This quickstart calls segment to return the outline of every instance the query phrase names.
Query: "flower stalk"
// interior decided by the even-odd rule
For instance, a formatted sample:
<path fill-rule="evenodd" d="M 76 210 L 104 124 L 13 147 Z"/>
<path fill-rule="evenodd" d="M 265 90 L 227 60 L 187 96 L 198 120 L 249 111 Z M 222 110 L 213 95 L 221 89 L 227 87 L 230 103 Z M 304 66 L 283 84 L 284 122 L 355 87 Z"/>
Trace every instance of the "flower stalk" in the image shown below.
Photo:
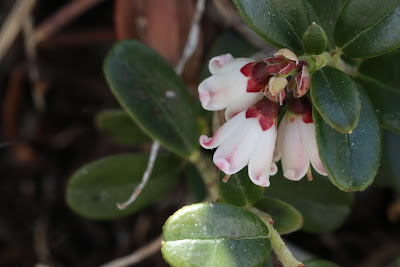
<path fill-rule="evenodd" d="M 217 173 L 216 168 L 213 162 L 209 156 L 199 152 L 194 153 L 189 159 L 190 161 L 196 168 L 200 174 L 205 184 L 209 194 L 207 201 L 212 202 L 214 202 L 219 199 L 219 195 L 217 187 L 218 182 L 217 177 Z"/>
<path fill-rule="evenodd" d="M 295 259 L 294 257 L 285 244 L 279 233 L 277 231 L 273 226 L 273 221 L 270 215 L 259 210 L 253 207 L 248 208 L 256 215 L 265 223 L 269 230 L 271 246 L 275 253 L 277 257 L 284 267 L 306 267 L 303 263 Z"/>

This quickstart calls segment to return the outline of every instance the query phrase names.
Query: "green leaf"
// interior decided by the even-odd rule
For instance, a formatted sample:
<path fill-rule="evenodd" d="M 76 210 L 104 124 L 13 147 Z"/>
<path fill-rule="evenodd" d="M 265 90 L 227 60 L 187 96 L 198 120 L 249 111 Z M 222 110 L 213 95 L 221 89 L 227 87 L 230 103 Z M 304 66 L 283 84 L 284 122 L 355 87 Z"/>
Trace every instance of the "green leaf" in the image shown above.
<path fill-rule="evenodd" d="M 360 87 L 360 93 L 362 105 L 360 119 L 358 125 L 351 134 L 344 134 L 336 131 L 327 125 L 315 109 L 313 109 L 313 116 L 315 124 L 317 143 L 320 157 L 332 183 L 342 190 L 349 191 L 360 191 L 366 189 L 373 181 L 378 169 L 380 161 L 381 145 L 381 135 L 378 121 L 372 105 L 364 90 Z"/>
<path fill-rule="evenodd" d="M 185 170 L 187 190 L 194 202 L 195 203 L 202 202 L 207 196 L 207 189 L 201 175 L 194 165 L 188 165 Z"/>
<path fill-rule="evenodd" d="M 387 53 L 400 47 L 400 27 L 397 26 L 400 24 L 400 0 L 387 0 L 383 1 L 369 0 L 348 0 L 338 18 L 334 34 L 334 38 L 337 45 L 342 48 L 343 52 L 349 56 L 356 58 L 372 57 Z"/>
<path fill-rule="evenodd" d="M 123 145 L 136 145 L 148 142 L 151 142 L 151 139 L 140 129 L 137 126 L 127 114 L 122 110 L 106 110 L 100 112 L 96 115 L 95 120 L 96 127 L 115 143 Z"/>
<path fill-rule="evenodd" d="M 112 91 L 121 105 L 128 114 L 139 126 L 142 130 L 153 138 L 157 140 L 165 147 L 181 156 L 187 157 L 193 153 L 198 149 L 198 128 L 190 98 L 183 82 L 168 63 L 159 55 L 148 47 L 138 41 L 132 40 L 128 40 L 116 44 L 106 57 L 103 68 L 105 73 L 106 79 Z"/>
<path fill-rule="evenodd" d="M 303 262 L 307 267 L 338 267 L 340 266 L 332 262 L 326 260 L 320 259 L 310 259 L 312 260 L 307 260 Z"/>
<path fill-rule="evenodd" d="M 307 28 L 311 23 L 308 17 L 304 0 L 266 0 L 262 1 L 246 0 L 233 0 L 234 3 L 240 15 L 250 28 L 268 42 L 280 48 L 288 48 L 297 53 L 303 53 L 303 48 L 301 38 Z"/>
<path fill-rule="evenodd" d="M 304 178 L 297 182 L 291 181 L 285 178 L 282 173 L 282 168 L 278 166 L 278 173 L 270 178 L 271 182 L 271 186 L 265 190 L 264 195 L 277 198 L 288 203 L 298 210 L 302 214 L 304 221 L 302 230 L 315 233 L 324 233 L 333 231 L 340 226 L 351 211 L 350 206 L 352 203 L 352 194 L 341 191 L 332 184 L 327 177 L 318 174 L 313 172 L 313 179 L 311 182 Z"/>
<path fill-rule="evenodd" d="M 400 267 L 400 257 L 399 257 L 393 262 L 393 266 L 396 267 Z"/>
<path fill-rule="evenodd" d="M 383 145 L 381 166 L 380 166 L 377 178 L 377 183 L 381 185 L 388 185 L 392 187 L 400 194 L 400 165 L 398 161 L 399 157 L 400 145 L 400 136 L 388 131 L 384 131 L 383 140 Z"/>
<path fill-rule="evenodd" d="M 395 51 L 395 52 L 374 58 L 364 60 L 360 66 L 357 75 L 357 80 L 361 82 L 373 103 L 382 126 L 383 127 L 392 131 L 400 135 L 400 74 L 400 51 Z"/>
<path fill-rule="evenodd" d="M 251 212 L 231 205 L 220 203 L 202 203 L 185 207 L 179 210 L 168 219 L 163 228 L 163 234 L 162 253 L 166 261 L 172 266 L 177 266 L 181 267 L 190 266 L 203 266 L 201 267 L 226 266 L 259 266 L 265 262 L 269 255 L 270 251 L 270 243 L 268 235 L 269 232 L 267 226 L 255 215 Z"/>
<path fill-rule="evenodd" d="M 300 212 L 298 211 L 292 206 L 276 198 L 264 197 L 257 202 L 254 206 L 258 209 L 270 215 L 274 222 L 273 227 L 281 234 L 285 234 L 293 232 L 301 228 L 303 224 L 303 218 Z"/>
<path fill-rule="evenodd" d="M 72 175 L 68 184 L 66 196 L 66 200 L 69 207 L 77 213 L 87 218 L 102 220 L 119 218 L 135 212 L 153 203 L 174 188 L 177 182 L 182 164 L 177 158 L 159 155 L 156 160 L 155 165 L 150 178 L 146 186 L 133 204 L 129 205 L 125 210 L 119 210 L 116 205 L 127 200 L 135 188 L 140 182 L 148 161 L 148 155 L 144 154 L 121 154 L 119 155 L 111 156 L 100 159 L 83 166 Z"/>
<path fill-rule="evenodd" d="M 265 262 L 264 263 L 262 266 L 263 267 L 274 267 L 273 263 L 272 262 L 271 258 L 270 258 Z"/>
<path fill-rule="evenodd" d="M 333 67 L 324 67 L 313 72 L 311 79 L 311 96 L 315 107 L 326 122 L 332 127 L 338 131 L 345 133 L 350 132 L 356 127 L 360 116 L 360 100 L 357 87 L 351 78 L 343 72 Z"/>
<path fill-rule="evenodd" d="M 232 175 L 226 183 L 222 181 L 225 176 L 223 172 L 219 171 L 218 180 L 218 188 L 219 194 L 222 200 L 227 203 L 237 206 L 242 207 L 253 204 L 260 199 L 264 191 L 264 188 L 256 185 L 251 181 L 248 175 L 247 167 L 236 173 Z"/>
<path fill-rule="evenodd" d="M 328 42 L 326 34 L 322 28 L 317 24 L 314 21 L 307 29 L 302 38 L 302 40 L 305 52 L 310 55 L 319 55 L 323 53 L 326 49 L 328 44 Z"/>
<path fill-rule="evenodd" d="M 321 26 L 326 32 L 329 43 L 329 48 L 334 50 L 335 44 L 333 38 L 333 34 L 336 22 L 340 12 L 342 10 L 345 0 L 306 0 L 306 4 L 308 9 L 308 13 L 311 22 L 315 22 Z"/>

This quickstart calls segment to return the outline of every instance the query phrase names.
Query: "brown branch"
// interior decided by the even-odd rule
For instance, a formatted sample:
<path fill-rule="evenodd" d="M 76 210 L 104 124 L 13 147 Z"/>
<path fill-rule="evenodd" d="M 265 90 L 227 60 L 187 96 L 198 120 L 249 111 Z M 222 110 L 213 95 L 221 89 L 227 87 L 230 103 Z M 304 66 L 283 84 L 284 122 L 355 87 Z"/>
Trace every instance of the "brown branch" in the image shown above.
<path fill-rule="evenodd" d="M 48 18 L 37 27 L 35 31 L 34 38 L 35 43 L 39 43 L 44 40 L 48 38 L 64 27 L 69 23 L 91 8 L 105 0 L 76 0 L 67 4 L 58 11 Z"/>

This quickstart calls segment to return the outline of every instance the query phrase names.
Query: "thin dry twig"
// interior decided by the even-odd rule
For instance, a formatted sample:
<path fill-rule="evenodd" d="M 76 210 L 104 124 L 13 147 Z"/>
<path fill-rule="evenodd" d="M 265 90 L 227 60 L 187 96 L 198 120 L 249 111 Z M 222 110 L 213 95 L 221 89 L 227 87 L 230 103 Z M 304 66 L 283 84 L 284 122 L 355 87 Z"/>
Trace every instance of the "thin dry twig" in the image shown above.
<path fill-rule="evenodd" d="M 30 13 L 36 2 L 36 0 L 18 0 L 14 5 L 11 11 L 2 25 L 0 31 L 0 61 L 4 56 L 8 50 L 22 28 L 25 20 Z"/>
<path fill-rule="evenodd" d="M 198 0 L 196 4 L 196 10 L 192 21 L 191 28 L 189 33 L 187 42 L 184 49 L 182 58 L 181 59 L 178 63 L 175 69 L 178 74 L 182 74 L 185 65 L 194 52 L 198 44 L 200 28 L 200 21 L 202 17 L 204 11 L 205 5 L 205 0 Z"/>
<path fill-rule="evenodd" d="M 91 8 L 105 0 L 76 0 L 67 4 L 58 11 L 48 18 L 36 28 L 34 36 L 34 42 L 38 43 L 48 38 L 61 29 L 66 25 L 86 11 Z"/>
<path fill-rule="evenodd" d="M 47 233 L 48 223 L 47 219 L 42 217 L 37 220 L 34 225 L 33 238 L 34 236 L 34 249 L 38 258 L 39 262 L 44 263 L 50 264 L 51 263 L 51 259 L 48 244 L 48 240 Z"/>
<path fill-rule="evenodd" d="M 155 253 L 160 250 L 162 239 L 162 235 L 161 235 L 146 245 L 142 247 L 130 255 L 116 259 L 110 262 L 100 266 L 101 267 L 122 267 L 135 264 L 152 255 Z"/>
<path fill-rule="evenodd" d="M 141 183 L 136 187 L 130 197 L 126 202 L 122 203 L 117 203 L 117 207 L 120 209 L 124 209 L 136 200 L 136 199 L 140 194 L 147 183 L 149 179 L 154 166 L 154 163 L 156 159 L 160 146 L 159 142 L 155 140 L 154 140 L 152 145 L 149 159 L 148 164 L 144 173 L 142 179 Z"/>
<path fill-rule="evenodd" d="M 26 55 L 28 64 L 28 73 L 31 84 L 33 89 L 31 91 L 33 102 L 37 110 L 45 110 L 45 98 L 44 93 L 47 88 L 47 83 L 41 82 L 40 79 L 40 75 L 39 68 L 37 62 L 37 58 L 36 45 L 33 40 L 34 32 L 34 24 L 32 14 L 29 14 L 26 19 L 23 26 L 24 42 Z"/>

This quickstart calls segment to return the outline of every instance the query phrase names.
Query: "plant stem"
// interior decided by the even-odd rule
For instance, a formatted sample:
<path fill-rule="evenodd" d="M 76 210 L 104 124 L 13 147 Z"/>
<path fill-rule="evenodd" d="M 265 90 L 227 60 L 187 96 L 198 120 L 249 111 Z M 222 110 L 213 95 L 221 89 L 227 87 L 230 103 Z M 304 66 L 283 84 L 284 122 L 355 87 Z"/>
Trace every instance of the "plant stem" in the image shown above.
<path fill-rule="evenodd" d="M 213 202 L 217 200 L 219 197 L 219 195 L 217 187 L 217 175 L 216 168 L 213 162 L 209 156 L 204 154 L 200 152 L 198 152 L 190 157 L 190 161 L 194 164 L 196 168 L 199 172 L 200 173 L 207 188 L 209 193 L 209 201 Z"/>
<path fill-rule="evenodd" d="M 277 231 L 273 226 L 273 221 L 269 214 L 267 214 L 253 207 L 251 207 L 248 209 L 255 214 L 265 223 L 269 230 L 271 246 L 279 260 L 284 267 L 302 267 L 305 265 L 301 262 L 296 260 L 285 244 L 283 240 Z"/>

